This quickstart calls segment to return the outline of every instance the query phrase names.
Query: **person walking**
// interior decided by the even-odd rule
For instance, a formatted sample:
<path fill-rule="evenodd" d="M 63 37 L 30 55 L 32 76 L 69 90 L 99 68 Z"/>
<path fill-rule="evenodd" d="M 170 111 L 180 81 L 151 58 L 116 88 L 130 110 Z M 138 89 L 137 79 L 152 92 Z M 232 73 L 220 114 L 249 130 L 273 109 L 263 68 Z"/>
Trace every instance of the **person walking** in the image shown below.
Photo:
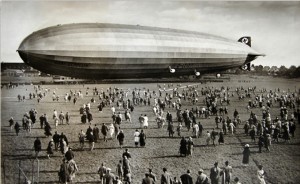
<path fill-rule="evenodd" d="M 193 137 L 189 137 L 188 141 L 187 142 L 187 153 L 188 155 L 192 155 L 193 154 L 194 144 L 192 138 Z"/>
<path fill-rule="evenodd" d="M 95 141 L 94 136 L 92 132 L 91 131 L 87 137 L 89 142 L 90 150 L 91 151 L 93 151 L 95 143 Z"/>
<path fill-rule="evenodd" d="M 119 142 L 120 148 L 122 148 L 124 143 L 125 135 L 123 132 L 123 130 L 120 130 L 119 134 L 117 135 L 117 139 Z"/>
<path fill-rule="evenodd" d="M 18 135 L 20 130 L 20 126 L 18 122 L 16 122 L 14 127 L 17 137 Z"/>
<path fill-rule="evenodd" d="M 198 172 L 198 176 L 196 181 L 195 184 L 208 184 L 209 182 L 209 178 L 208 180 L 207 174 L 206 176 L 203 172 L 203 169 L 200 169 Z"/>
<path fill-rule="evenodd" d="M 111 174 L 111 169 L 109 168 L 106 169 L 106 174 L 104 176 L 105 184 L 114 184 L 115 176 L 112 172 Z"/>
<path fill-rule="evenodd" d="M 102 163 L 100 167 L 99 167 L 97 172 L 98 172 L 100 179 L 100 183 L 103 184 L 104 182 L 104 177 L 106 173 L 107 168 L 106 168 L 104 163 Z"/>
<path fill-rule="evenodd" d="M 193 184 L 193 179 L 190 173 L 190 170 L 187 170 L 187 173 L 184 174 L 180 176 L 180 177 L 182 184 Z"/>
<path fill-rule="evenodd" d="M 124 159 L 125 155 L 129 160 L 131 158 L 131 154 L 126 147 L 125 152 L 123 152 L 122 156 Z"/>
<path fill-rule="evenodd" d="M 219 144 L 224 144 L 224 135 L 223 130 L 220 130 L 219 135 L 219 136 L 218 140 Z"/>
<path fill-rule="evenodd" d="M 146 142 L 145 143 L 146 139 L 146 136 L 144 132 L 143 131 L 142 129 L 139 136 L 139 138 L 140 146 L 143 147 L 145 146 Z"/>
<path fill-rule="evenodd" d="M 152 171 L 152 169 L 149 169 L 149 177 L 153 179 L 154 183 L 155 183 L 157 179 L 156 180 L 156 176 Z"/>
<path fill-rule="evenodd" d="M 107 142 L 107 134 L 109 130 L 107 126 L 103 123 L 101 129 L 101 133 L 102 133 L 104 137 L 104 141 Z"/>
<path fill-rule="evenodd" d="M 140 135 L 139 137 L 140 133 L 136 128 L 134 135 L 134 140 L 136 148 L 137 147 L 140 141 Z"/>
<path fill-rule="evenodd" d="M 144 179 L 143 177 L 142 184 L 154 184 L 155 183 L 153 179 L 150 177 L 148 173 L 147 174 L 146 172 L 145 177 Z"/>
<path fill-rule="evenodd" d="M 45 123 L 44 130 L 45 132 L 44 133 L 46 137 L 52 136 L 51 129 L 52 131 L 52 129 L 49 123 L 46 121 Z"/>
<path fill-rule="evenodd" d="M 243 158 L 242 162 L 246 167 L 249 163 L 249 161 L 250 153 L 249 144 L 246 144 L 244 148 L 243 154 Z"/>
<path fill-rule="evenodd" d="M 179 150 L 180 156 L 184 155 L 185 157 L 187 154 L 187 142 L 185 138 L 183 136 L 180 142 L 180 146 Z"/>
<path fill-rule="evenodd" d="M 125 179 L 128 173 L 131 173 L 130 163 L 128 158 L 126 157 L 128 156 L 123 156 L 123 166 L 122 164 L 123 168 L 123 172 L 124 178 Z"/>
<path fill-rule="evenodd" d="M 70 119 L 70 116 L 68 112 L 66 112 L 65 116 L 66 122 L 69 126 Z"/>
<path fill-rule="evenodd" d="M 163 174 L 161 176 L 161 184 L 172 184 L 172 179 L 170 174 L 168 173 L 166 168 L 163 168 Z"/>
<path fill-rule="evenodd" d="M 173 123 L 171 122 L 168 123 L 168 128 L 167 129 L 169 133 L 169 137 L 173 137 L 175 132 L 174 129 Z"/>
<path fill-rule="evenodd" d="M 58 149 L 58 148 L 60 140 L 60 136 L 57 132 L 56 130 L 55 133 L 52 138 L 54 142 L 56 152 Z"/>
<path fill-rule="evenodd" d="M 209 131 L 207 131 L 207 132 L 206 136 L 207 134 L 206 139 L 206 145 L 208 146 L 210 142 L 211 138 L 211 135 Z"/>
<path fill-rule="evenodd" d="M 218 166 L 218 162 L 215 162 L 214 167 L 213 166 L 210 170 L 210 174 L 211 184 L 219 184 L 219 181 L 221 170 Z"/>
<path fill-rule="evenodd" d="M 70 159 L 72 160 L 67 161 L 67 173 L 66 171 L 67 175 L 67 181 L 70 181 L 68 182 L 73 183 L 74 179 L 75 179 L 75 175 L 78 171 L 78 168 L 76 162 L 75 163 L 74 159 Z"/>
<path fill-rule="evenodd" d="M 144 116 L 143 128 L 147 129 L 149 124 L 148 123 L 148 118 L 146 114 Z"/>
<path fill-rule="evenodd" d="M 260 184 L 266 184 L 265 179 L 265 170 L 264 172 L 263 167 L 264 166 L 260 165 L 258 167 L 257 175 L 259 183 Z"/>
<path fill-rule="evenodd" d="M 80 144 L 81 151 L 82 150 L 84 149 L 84 143 L 86 135 L 85 134 L 83 131 L 82 129 L 78 136 Z"/>
<path fill-rule="evenodd" d="M 225 162 L 225 168 L 224 166 L 223 172 L 222 183 L 225 184 L 230 184 L 232 173 L 232 166 L 230 166 L 228 161 Z"/>
<path fill-rule="evenodd" d="M 47 155 L 50 160 L 50 154 L 52 156 L 53 155 L 53 151 L 54 143 L 53 139 L 51 139 L 48 144 L 47 149 Z"/>
<path fill-rule="evenodd" d="M 14 120 L 12 116 L 9 120 L 10 131 L 11 130 L 12 131 L 14 124 Z"/>
<path fill-rule="evenodd" d="M 211 133 L 211 137 L 214 147 L 215 145 L 215 141 L 218 134 L 219 133 L 215 131 L 213 127 L 213 129 Z"/>
<path fill-rule="evenodd" d="M 94 141 L 97 142 L 99 138 L 99 131 L 100 133 L 99 129 L 95 123 L 95 127 L 94 125 L 93 131 Z"/>
<path fill-rule="evenodd" d="M 119 163 L 117 165 L 116 172 L 119 179 L 122 180 L 124 172 L 123 171 L 122 160 L 119 160 Z"/>
<path fill-rule="evenodd" d="M 42 145 L 40 139 L 39 140 L 38 136 L 34 142 L 35 157 L 36 159 L 38 156 L 38 155 L 42 148 Z"/>
<path fill-rule="evenodd" d="M 262 148 L 264 144 L 264 138 L 261 134 L 258 140 L 259 153 L 262 153 Z"/>
<path fill-rule="evenodd" d="M 60 124 L 63 124 L 65 116 L 61 110 L 61 113 L 59 115 L 59 120 Z"/>

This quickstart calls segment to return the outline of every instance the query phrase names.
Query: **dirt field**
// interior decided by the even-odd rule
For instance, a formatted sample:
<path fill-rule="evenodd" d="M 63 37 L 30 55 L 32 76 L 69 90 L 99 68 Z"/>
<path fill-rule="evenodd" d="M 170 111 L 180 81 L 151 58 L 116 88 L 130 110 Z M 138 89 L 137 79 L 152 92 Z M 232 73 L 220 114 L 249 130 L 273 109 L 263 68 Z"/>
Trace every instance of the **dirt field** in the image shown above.
<path fill-rule="evenodd" d="M 179 157 L 178 153 L 180 137 L 169 138 L 167 129 L 158 129 L 151 106 L 136 106 L 134 111 L 131 115 L 133 123 L 124 122 L 120 125 L 125 134 L 125 147 L 121 150 L 116 139 L 104 142 L 102 138 L 95 145 L 95 151 L 88 151 L 88 145 L 86 141 L 86 150 L 80 152 L 77 134 L 82 130 L 86 131 L 88 124 L 80 124 L 79 106 L 89 102 L 92 97 L 92 88 L 96 87 L 105 90 L 109 87 L 116 87 L 125 89 L 144 88 L 158 91 L 157 84 L 146 83 L 148 84 L 129 84 L 77 85 L 50 85 L 41 87 L 50 89 L 50 92 L 39 104 L 36 99 L 28 100 L 28 94 L 33 91 L 33 86 L 19 86 L 13 89 L 2 89 L 1 94 L 1 155 L 2 163 L 1 168 L 2 182 L 7 184 L 18 183 L 19 177 L 18 164 L 20 164 L 26 175 L 31 181 L 32 177 L 32 168 L 34 168 L 34 180 L 40 183 L 58 183 L 58 171 L 63 157 L 59 152 L 55 152 L 52 158 L 48 159 L 46 155 L 46 148 L 50 138 L 44 137 L 44 131 L 39 128 L 39 120 L 30 134 L 23 131 L 17 137 L 14 131 L 10 131 L 8 120 L 12 115 L 16 121 L 21 122 L 22 116 L 32 108 L 36 108 L 39 118 L 42 113 L 47 114 L 54 132 L 54 131 L 63 132 L 67 136 L 75 154 L 75 160 L 79 168 L 75 181 L 79 183 L 99 183 L 99 176 L 96 171 L 103 161 L 114 172 L 125 148 L 129 148 L 132 155 L 131 166 L 133 177 L 133 184 L 141 183 L 145 173 L 150 167 L 160 180 L 162 168 L 166 167 L 173 177 L 178 177 L 189 169 L 195 181 L 198 169 L 202 168 L 205 174 L 209 175 L 209 170 L 213 165 L 215 161 L 219 161 L 219 166 L 223 167 L 227 159 L 233 168 L 233 177 L 239 177 L 242 184 L 258 183 L 256 173 L 258 164 L 262 164 L 267 174 L 266 179 L 267 183 L 300 183 L 300 131 L 298 126 L 295 135 L 290 144 L 286 144 L 282 142 L 272 144 L 270 152 L 258 153 L 257 143 L 251 143 L 250 137 L 246 137 L 243 132 L 244 121 L 250 117 L 246 108 L 248 100 L 239 101 L 236 94 L 231 100 L 231 104 L 228 108 L 230 118 L 233 118 L 234 108 L 238 110 L 243 123 L 238 127 L 236 135 L 225 135 L 225 145 L 211 146 L 205 146 L 205 135 L 197 139 L 193 139 L 195 147 L 193 156 L 185 157 Z M 198 91 L 207 86 L 213 86 L 217 88 L 224 86 L 229 86 L 231 91 L 240 86 L 247 87 L 257 86 L 258 90 L 264 88 L 268 90 L 279 88 L 286 91 L 298 92 L 300 87 L 300 80 L 292 80 L 264 77 L 250 78 L 243 76 L 224 83 L 216 83 L 198 84 Z M 134 148 L 133 132 L 139 127 L 138 118 L 141 114 L 147 114 L 149 118 L 149 128 L 144 130 L 147 137 L 145 148 Z M 109 107 L 105 107 L 103 113 L 99 113 L 97 107 L 98 97 L 96 103 L 92 104 L 91 109 L 94 119 L 92 124 L 111 123 L 111 111 Z M 77 90 L 81 89 L 85 95 L 86 87 L 90 88 L 89 95 L 79 99 L 76 105 L 64 102 L 63 97 L 70 89 Z M 69 112 L 71 116 L 71 125 L 59 125 L 56 130 L 51 117 L 55 108 L 59 112 Z M 37 167 L 32 167 L 34 158 L 33 143 L 36 137 L 40 137 L 42 142 L 42 152 L 39 158 L 39 179 L 36 173 Z M 246 142 L 250 144 L 250 164 L 246 167 L 242 166 L 242 156 L 243 146 Z M 196 119 L 204 125 L 204 131 L 215 129 L 214 116 L 209 119 Z M 195 105 L 183 101 L 183 109 L 204 105 L 203 96 L 199 96 L 199 102 Z M 279 115 L 278 103 L 271 110 L 272 119 Z M 52 94 L 54 90 L 61 96 L 58 102 L 52 102 Z M 25 102 L 18 102 L 17 98 L 18 94 L 26 95 Z M 261 121 L 261 112 L 259 108 L 253 110 Z M 182 135 L 191 137 L 191 130 L 189 133 L 184 127 Z M 172 113 L 174 121 L 176 116 L 175 109 L 166 107 Z M 123 113 L 124 109 L 116 110 Z M 20 178 L 24 180 L 22 172 Z M 182 86 L 189 85 L 185 82 Z"/>

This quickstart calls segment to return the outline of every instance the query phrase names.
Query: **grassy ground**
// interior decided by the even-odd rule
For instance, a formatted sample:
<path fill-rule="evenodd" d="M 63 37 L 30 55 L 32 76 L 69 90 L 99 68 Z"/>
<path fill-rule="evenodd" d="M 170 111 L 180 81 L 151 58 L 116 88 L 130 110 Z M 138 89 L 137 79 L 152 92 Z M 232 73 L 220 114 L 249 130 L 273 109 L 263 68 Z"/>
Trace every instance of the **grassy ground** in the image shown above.
<path fill-rule="evenodd" d="M 89 126 L 80 123 L 79 106 L 90 101 L 93 87 L 106 89 L 111 86 L 125 89 L 142 88 L 158 91 L 157 84 L 146 83 L 148 84 L 130 84 L 74 85 L 50 85 L 41 87 L 50 89 L 50 93 L 38 104 L 36 100 L 28 100 L 28 94 L 33 91 L 33 86 L 22 86 L 12 89 L 1 89 L 1 133 L 2 183 L 18 183 L 19 174 L 18 169 L 19 163 L 27 177 L 32 178 L 32 166 L 34 158 L 33 143 L 36 137 L 41 137 L 43 151 L 39 158 L 39 183 L 58 183 L 58 177 L 57 173 L 62 159 L 60 152 L 55 152 L 51 160 L 46 157 L 46 148 L 50 138 L 45 138 L 43 130 L 39 129 L 39 121 L 30 134 L 23 132 L 17 137 L 13 131 L 11 132 L 8 126 L 8 121 L 11 116 L 20 123 L 23 114 L 34 107 L 38 112 L 38 118 L 43 112 L 47 114 L 54 131 L 62 132 L 66 134 L 75 153 L 75 160 L 79 168 L 79 172 L 76 176 L 76 183 L 96 183 L 100 180 L 96 170 L 103 161 L 114 172 L 125 148 L 129 148 L 132 155 L 131 163 L 133 176 L 133 184 L 141 183 L 143 177 L 148 168 L 152 168 L 159 178 L 163 167 L 167 167 L 173 177 L 178 177 L 190 169 L 195 180 L 197 172 L 201 167 L 209 176 L 209 170 L 217 160 L 220 166 L 224 167 L 224 163 L 227 159 L 233 168 L 233 177 L 239 177 L 242 183 L 258 183 L 256 173 L 258 164 L 262 164 L 267 174 L 267 183 L 300 183 L 300 137 L 300 132 L 298 127 L 295 138 L 291 140 L 291 144 L 277 143 L 272 144 L 271 152 L 258 153 L 258 146 L 250 141 L 250 137 L 246 137 L 243 133 L 243 123 L 237 130 L 236 135 L 225 135 L 225 145 L 211 146 L 205 146 L 205 135 L 194 140 L 195 147 L 193 156 L 185 157 L 179 157 L 178 151 L 180 139 L 177 135 L 173 138 L 169 138 L 166 129 L 157 129 L 153 112 L 151 106 L 136 106 L 132 116 L 133 123 L 123 122 L 121 126 L 125 134 L 125 147 L 120 150 L 117 140 L 113 139 L 105 143 L 102 139 L 96 143 L 94 152 L 88 151 L 88 143 L 85 151 L 80 151 L 77 136 L 81 129 L 85 131 Z M 250 87 L 257 86 L 258 89 L 266 88 L 267 90 L 279 88 L 286 91 L 290 89 L 292 91 L 299 90 L 299 80 L 291 80 L 257 77 L 259 78 L 251 78 L 244 77 L 231 79 L 231 82 L 199 84 L 198 91 L 207 86 L 213 86 L 217 88 L 224 86 L 229 86 L 231 91 L 239 86 Z M 147 138 L 145 148 L 134 148 L 133 135 L 135 128 L 139 128 L 138 120 L 139 114 L 147 114 L 149 118 L 149 128 L 145 130 Z M 232 119 L 234 109 L 237 108 L 243 121 L 249 118 L 249 113 L 246 108 L 248 100 L 239 101 L 236 95 L 232 99 L 229 107 L 229 115 Z M 63 102 L 63 95 L 71 89 L 81 90 L 85 93 L 87 87 L 90 87 L 89 96 L 79 99 L 76 105 Z M 91 106 L 94 119 L 92 124 L 111 123 L 111 108 L 105 107 L 102 113 L 97 112 L 97 102 Z M 69 112 L 71 116 L 71 125 L 59 125 L 56 130 L 51 118 L 54 108 L 58 111 Z M 249 143 L 251 152 L 250 163 L 247 167 L 242 166 L 242 152 L 244 143 Z M 205 129 L 210 131 L 215 127 L 214 116 L 209 119 L 196 119 L 201 121 Z M 52 93 L 54 89 L 61 97 L 58 102 L 52 102 Z M 278 104 L 270 110 L 273 118 L 279 115 Z M 17 94 L 24 94 L 27 99 L 23 102 L 17 102 Z M 195 107 L 191 104 L 183 101 L 183 109 Z M 184 127 L 182 135 L 187 136 L 192 136 Z M 261 113 L 259 109 L 251 109 L 259 116 L 261 120 Z M 203 97 L 200 96 L 198 105 L 203 106 Z M 175 109 L 166 108 L 173 114 L 176 118 Z M 38 174 L 34 174 L 35 182 Z M 116 110 L 124 113 L 123 110 Z M 21 174 L 21 179 L 25 178 Z M 34 167 L 36 173 L 37 167 Z"/>

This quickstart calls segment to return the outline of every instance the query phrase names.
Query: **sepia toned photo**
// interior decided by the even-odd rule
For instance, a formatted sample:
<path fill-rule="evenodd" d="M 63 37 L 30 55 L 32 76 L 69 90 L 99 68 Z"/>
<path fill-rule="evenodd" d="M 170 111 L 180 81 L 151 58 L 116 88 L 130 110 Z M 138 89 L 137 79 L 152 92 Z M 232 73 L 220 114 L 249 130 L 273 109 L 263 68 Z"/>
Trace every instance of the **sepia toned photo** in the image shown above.
<path fill-rule="evenodd" d="M 160 0 L 154 1 L 139 0 L 59 1 L 26 0 L 22 1 L 4 0 L 1 4 L 1 183 L 7 184 L 82 183 L 115 184 L 294 184 L 300 183 L 300 137 L 300 76 L 299 58 L 300 2 L 294 1 L 187 1 Z"/>

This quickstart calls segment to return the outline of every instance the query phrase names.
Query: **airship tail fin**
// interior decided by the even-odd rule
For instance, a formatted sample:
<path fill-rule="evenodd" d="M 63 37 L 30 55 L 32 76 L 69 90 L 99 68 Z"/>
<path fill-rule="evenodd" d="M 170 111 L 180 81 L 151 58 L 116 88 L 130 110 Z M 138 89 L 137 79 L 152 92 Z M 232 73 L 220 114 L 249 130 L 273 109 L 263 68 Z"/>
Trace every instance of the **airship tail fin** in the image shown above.
<path fill-rule="evenodd" d="M 243 36 L 245 37 L 242 37 L 237 41 L 243 43 L 249 46 L 250 48 L 251 46 L 251 37 L 247 36 Z"/>

